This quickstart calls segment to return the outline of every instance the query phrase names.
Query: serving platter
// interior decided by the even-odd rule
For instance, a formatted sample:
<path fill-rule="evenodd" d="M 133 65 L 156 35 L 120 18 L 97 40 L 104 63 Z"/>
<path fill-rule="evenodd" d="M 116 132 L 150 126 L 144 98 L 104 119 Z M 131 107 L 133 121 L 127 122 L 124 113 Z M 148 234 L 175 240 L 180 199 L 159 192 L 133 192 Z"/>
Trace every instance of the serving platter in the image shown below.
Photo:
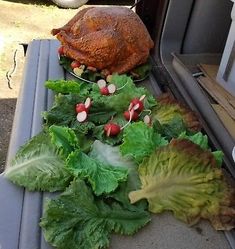
<path fill-rule="evenodd" d="M 101 71 L 94 71 L 90 70 L 86 67 L 82 65 L 82 67 L 84 67 L 84 72 L 80 75 L 76 74 L 71 66 L 71 64 L 74 60 L 65 56 L 58 54 L 59 64 L 69 73 L 75 77 L 85 82 L 90 83 L 95 83 L 100 79 L 105 79 L 105 75 L 102 75 Z M 131 72 L 127 73 L 127 75 L 131 77 L 135 83 L 141 82 L 142 81 L 146 79 L 149 75 L 151 71 L 152 67 L 150 61 L 148 60 L 147 62 L 133 69 Z"/>

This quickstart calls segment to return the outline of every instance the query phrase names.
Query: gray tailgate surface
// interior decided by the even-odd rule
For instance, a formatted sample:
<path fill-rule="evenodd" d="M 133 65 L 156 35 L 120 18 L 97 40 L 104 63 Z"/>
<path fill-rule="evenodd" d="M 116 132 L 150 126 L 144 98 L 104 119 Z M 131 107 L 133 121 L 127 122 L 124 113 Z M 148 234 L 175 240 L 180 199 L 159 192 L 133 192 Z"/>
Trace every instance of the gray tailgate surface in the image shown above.
<path fill-rule="evenodd" d="M 53 102 L 53 94 L 44 87 L 45 80 L 50 79 L 63 79 L 69 77 L 64 72 L 58 62 L 57 51 L 59 44 L 56 40 L 34 40 L 29 45 L 27 53 L 27 57 L 21 91 L 18 99 L 11 139 L 8 156 L 8 163 L 15 154 L 19 147 L 23 144 L 31 137 L 37 134 L 41 129 L 42 121 L 41 112 L 50 108 Z M 34 192 L 29 192 L 22 188 L 16 186 L 4 178 L 4 172 L 0 177 L 0 249 L 47 249 L 52 248 L 46 243 L 38 225 L 42 212 L 42 208 L 46 198 L 53 196 L 54 194 Z M 208 222 L 204 221 L 193 227 L 189 227 L 177 220 L 169 213 L 152 216 L 152 221 L 134 236 L 124 236 L 112 235 L 110 248 L 115 249 L 221 249 L 229 249 L 230 247 L 223 232 L 218 232 L 213 229 Z M 158 94 L 161 92 L 151 76 L 147 86 L 151 90 Z"/>

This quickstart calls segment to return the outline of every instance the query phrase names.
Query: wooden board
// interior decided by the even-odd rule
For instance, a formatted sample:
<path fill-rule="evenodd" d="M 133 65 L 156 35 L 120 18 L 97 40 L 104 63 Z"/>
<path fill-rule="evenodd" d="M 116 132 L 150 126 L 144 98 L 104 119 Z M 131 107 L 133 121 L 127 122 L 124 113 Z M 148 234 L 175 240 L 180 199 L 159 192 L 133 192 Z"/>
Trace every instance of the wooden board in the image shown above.
<path fill-rule="evenodd" d="M 224 108 L 217 104 L 212 104 L 212 106 L 215 111 L 223 123 L 225 127 L 229 132 L 234 139 L 235 141 L 235 120 L 232 119 L 228 114 Z"/>

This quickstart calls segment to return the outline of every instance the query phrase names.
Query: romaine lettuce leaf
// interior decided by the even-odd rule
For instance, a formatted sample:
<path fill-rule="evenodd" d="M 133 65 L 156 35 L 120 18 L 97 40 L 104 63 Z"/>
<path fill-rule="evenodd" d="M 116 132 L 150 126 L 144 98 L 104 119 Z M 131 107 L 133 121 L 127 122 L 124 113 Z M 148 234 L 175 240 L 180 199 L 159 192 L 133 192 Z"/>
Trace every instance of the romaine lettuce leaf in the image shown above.
<path fill-rule="evenodd" d="M 16 184 L 24 187 L 31 191 L 47 191 L 52 192 L 60 190 L 64 190 L 69 184 L 72 178 L 72 174 L 65 168 L 65 161 L 60 158 L 58 154 L 57 148 L 51 144 L 49 135 L 42 133 L 32 138 L 29 142 L 28 142 L 20 149 L 11 163 L 11 167 L 6 170 L 4 175 L 11 181 Z"/>
<path fill-rule="evenodd" d="M 191 110 L 186 106 L 174 99 L 171 95 L 167 94 L 162 94 L 162 95 L 158 97 L 158 105 L 152 110 L 152 114 L 153 120 L 156 119 L 160 122 L 161 125 L 168 124 L 169 124 L 175 119 L 181 119 L 184 123 L 187 129 L 193 132 L 195 132 L 200 131 L 201 127 L 201 125 L 196 114 L 196 113 Z"/>
<path fill-rule="evenodd" d="M 147 199 L 149 204 L 149 210 L 154 213 L 161 213 L 164 211 L 172 211 L 175 217 L 187 223 L 192 224 L 196 223 L 201 218 L 210 220 L 213 226 L 217 229 L 230 229 L 234 227 L 235 213 L 235 209 L 232 208 L 234 195 L 231 187 L 229 187 L 224 178 L 222 170 L 217 167 L 214 157 L 211 152 L 203 150 L 197 145 L 185 139 L 173 139 L 170 144 L 166 146 L 154 151 L 149 158 L 145 158 L 139 168 L 139 174 L 142 185 L 141 189 L 136 191 L 130 192 L 129 197 L 132 204 L 142 199 Z"/>
<path fill-rule="evenodd" d="M 51 137 L 51 142 L 57 147 L 60 152 L 65 158 L 73 151 L 80 148 L 78 139 L 74 131 L 71 128 L 53 125 L 49 127 L 49 133 Z"/>
<path fill-rule="evenodd" d="M 127 169 L 120 167 L 113 167 L 107 164 L 103 164 L 103 163 L 93 159 L 84 153 L 80 151 L 75 151 L 70 154 L 67 160 L 67 167 L 74 175 L 79 177 L 82 179 L 86 179 L 91 185 L 94 192 L 97 196 L 105 193 L 109 193 L 115 190 L 118 186 L 120 182 L 126 181 L 128 173 Z"/>
<path fill-rule="evenodd" d="M 130 210 L 134 207 L 130 203 L 128 196 L 129 192 L 137 189 L 140 188 L 140 180 L 138 174 L 137 168 L 137 164 L 132 160 L 129 158 L 121 156 L 119 146 L 111 146 L 107 144 L 103 144 L 103 143 L 97 140 L 93 144 L 91 152 L 90 151 L 89 156 L 96 160 L 97 160 L 107 165 L 126 168 L 128 171 L 128 177 L 126 182 L 124 182 L 120 183 L 118 188 L 113 192 L 108 195 L 108 197 L 111 197 L 120 202 L 121 202 L 124 207 L 128 207 Z M 138 202 L 138 207 L 144 209 L 142 210 L 146 209 L 146 203 L 144 200 L 140 205 Z"/>
<path fill-rule="evenodd" d="M 62 94 L 71 93 L 79 93 L 80 89 L 80 83 L 75 81 L 57 80 L 49 80 L 44 83 L 45 87 L 52 90 L 57 93 L 64 93 Z"/>
<path fill-rule="evenodd" d="M 121 205 L 115 202 L 109 205 L 105 204 L 102 200 L 98 200 L 93 196 L 92 192 L 82 180 L 74 180 L 67 190 L 54 200 L 50 200 L 46 204 L 44 213 L 40 223 L 46 240 L 52 245 L 60 249 L 75 249 L 80 248 L 87 249 L 94 248 L 98 249 L 107 247 L 109 244 L 110 233 L 113 232 L 128 235 L 132 235 L 151 220 L 148 213 L 139 209 L 131 210 L 124 209 Z"/>
<path fill-rule="evenodd" d="M 135 159 L 136 162 L 139 163 L 146 157 L 148 156 L 158 147 L 166 145 L 168 142 L 165 138 L 161 137 L 161 135 L 155 132 L 153 128 L 146 125 L 145 123 L 141 122 L 131 123 L 128 127 L 125 128 L 123 138 L 124 143 L 120 146 L 120 150 L 123 156 L 129 156 Z"/>
<path fill-rule="evenodd" d="M 196 144 L 200 146 L 202 149 L 211 151 L 211 150 L 208 143 L 208 139 L 207 135 L 204 135 L 200 132 L 196 133 L 192 135 L 187 135 L 185 132 L 181 134 L 180 133 L 179 138 L 186 139 L 187 139 Z M 224 153 L 221 151 L 215 151 L 211 153 L 213 154 L 218 166 L 221 167 L 223 162 Z"/>

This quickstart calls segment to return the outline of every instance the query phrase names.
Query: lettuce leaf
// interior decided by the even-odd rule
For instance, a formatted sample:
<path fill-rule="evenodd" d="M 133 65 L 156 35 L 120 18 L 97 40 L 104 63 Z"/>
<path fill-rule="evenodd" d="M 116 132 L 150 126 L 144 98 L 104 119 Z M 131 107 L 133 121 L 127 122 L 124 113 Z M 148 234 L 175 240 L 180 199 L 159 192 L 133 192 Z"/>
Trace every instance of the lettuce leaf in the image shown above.
<path fill-rule="evenodd" d="M 53 125 L 49 127 L 49 135 L 50 133 L 52 143 L 60 150 L 61 154 L 63 154 L 65 158 L 73 151 L 80 148 L 78 139 L 74 131 L 71 128 Z"/>
<path fill-rule="evenodd" d="M 156 119 L 160 122 L 161 125 L 167 124 L 171 123 L 174 119 L 181 119 L 188 130 L 194 132 L 200 131 L 201 127 L 201 125 L 195 112 L 194 112 L 186 106 L 174 99 L 171 95 L 167 94 L 163 94 L 158 97 L 158 105 L 152 110 L 152 114 L 153 120 Z"/>
<path fill-rule="evenodd" d="M 57 80 L 49 80 L 44 83 L 45 87 L 52 90 L 57 93 L 65 93 L 63 94 L 70 93 L 79 93 L 80 89 L 80 83 L 75 81 Z"/>
<path fill-rule="evenodd" d="M 185 139 L 173 139 L 170 144 L 153 152 L 150 157 L 145 159 L 139 167 L 139 174 L 142 185 L 140 190 L 130 192 L 129 196 L 132 204 L 142 199 L 147 199 L 149 204 L 149 210 L 154 213 L 161 213 L 164 211 L 172 211 L 175 217 L 187 223 L 192 224 L 196 223 L 201 218 L 210 220 L 215 229 L 230 229 L 234 227 L 235 211 L 232 206 L 234 195 L 231 188 L 224 179 L 222 170 L 217 167 L 214 157 L 211 152 L 203 150 L 197 145 Z"/>
<path fill-rule="evenodd" d="M 136 162 L 139 163 L 146 157 L 148 156 L 158 147 L 166 145 L 168 142 L 165 138 L 161 137 L 161 135 L 155 132 L 153 128 L 146 125 L 145 123 L 141 122 L 135 122 L 137 123 L 132 123 L 132 124 L 125 128 L 124 132 L 123 143 L 120 147 L 120 150 L 123 156 L 129 156 L 135 159 Z"/>
<path fill-rule="evenodd" d="M 89 156 L 96 160 L 97 160 L 107 165 L 113 166 L 116 167 L 122 167 L 128 170 L 128 177 L 126 182 L 124 182 L 120 183 L 118 188 L 113 192 L 108 195 L 109 196 L 122 203 L 122 205 L 131 209 L 133 205 L 131 205 L 128 196 L 129 192 L 137 189 L 140 188 L 140 180 L 138 174 L 137 168 L 137 164 L 132 160 L 129 158 L 121 156 L 119 146 L 111 146 L 107 144 L 105 144 L 97 140 L 93 144 L 91 152 L 90 151 Z M 142 203 L 141 205 L 137 204 L 140 206 L 142 205 L 143 209 L 143 211 L 146 207 L 146 203 Z"/>
<path fill-rule="evenodd" d="M 196 144 L 200 146 L 203 150 L 207 150 L 211 151 L 210 147 L 209 146 L 208 139 L 207 135 L 204 135 L 200 132 L 196 133 L 192 135 L 187 135 L 185 132 L 181 134 L 180 133 L 179 138 L 186 139 L 187 139 Z M 224 153 L 221 151 L 216 151 L 212 152 L 217 163 L 218 167 L 221 167 L 223 162 Z"/>
<path fill-rule="evenodd" d="M 65 161 L 60 158 L 58 154 L 57 148 L 51 144 L 49 134 L 42 133 L 32 138 L 29 142 L 28 142 L 20 149 L 11 163 L 11 167 L 6 170 L 4 176 L 17 185 L 22 186 L 26 188 L 31 191 L 47 191 L 52 192 L 60 190 L 64 190 L 69 184 L 72 178 L 72 174 L 64 167 Z"/>
<path fill-rule="evenodd" d="M 113 232 L 128 235 L 132 235 L 151 220 L 148 213 L 137 208 L 135 210 L 129 210 L 122 208 L 122 206 L 116 202 L 109 205 L 93 196 L 91 189 L 82 181 L 77 179 L 78 180 L 73 181 L 67 190 L 54 200 L 51 200 L 46 203 L 43 216 L 40 223 L 46 240 L 48 242 L 59 249 L 74 249 L 81 248 L 85 249 L 96 248 L 103 248 L 108 246 L 109 244 L 110 233 Z"/>
<path fill-rule="evenodd" d="M 70 154 L 67 160 L 67 166 L 70 171 L 76 176 L 80 177 L 82 179 L 86 179 L 91 185 L 94 192 L 97 196 L 105 193 L 109 193 L 115 190 L 118 186 L 120 182 L 126 181 L 128 173 L 127 169 L 120 167 L 113 167 L 107 164 L 103 164 L 103 163 L 93 159 L 84 153 L 79 151 L 75 151 Z"/>
<path fill-rule="evenodd" d="M 148 92 L 148 90 L 142 87 L 138 87 L 134 84 L 132 79 L 126 75 L 120 75 L 114 74 L 111 79 L 111 83 L 115 84 L 118 90 L 113 95 L 105 96 L 101 95 L 100 92 L 99 87 L 95 84 L 93 84 L 93 86 L 91 94 L 93 100 L 99 105 L 103 105 L 110 108 L 118 113 L 122 113 L 128 109 L 130 102 L 133 98 L 138 98 L 142 96 L 142 95 L 146 95 L 146 98 L 144 100 L 144 105 L 145 109 L 149 109 L 155 106 L 156 105 L 156 101 L 154 97 Z"/>

